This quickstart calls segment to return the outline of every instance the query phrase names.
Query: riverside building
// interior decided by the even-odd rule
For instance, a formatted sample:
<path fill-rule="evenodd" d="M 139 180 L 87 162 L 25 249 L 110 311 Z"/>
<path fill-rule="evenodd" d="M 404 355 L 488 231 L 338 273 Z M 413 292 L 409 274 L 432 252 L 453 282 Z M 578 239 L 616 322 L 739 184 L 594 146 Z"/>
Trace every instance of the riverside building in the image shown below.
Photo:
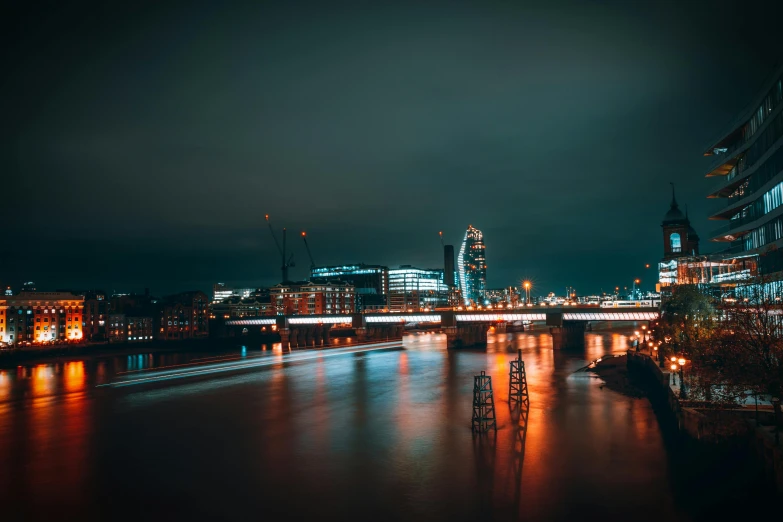
<path fill-rule="evenodd" d="M 7 345 L 26 344 L 40 344 L 58 341 L 79 342 L 83 340 L 83 331 L 82 327 L 84 306 L 84 296 L 66 292 L 47 292 L 23 291 L 16 295 L 0 299 L 0 341 Z"/>
<path fill-rule="evenodd" d="M 722 243 L 726 254 L 747 255 L 755 254 L 759 256 L 759 270 L 763 275 L 783 271 L 783 201 L 783 67 L 779 67 L 770 77 L 756 98 L 722 137 L 711 145 L 704 154 L 712 160 L 705 175 L 714 183 L 707 197 L 723 200 L 726 204 L 709 218 L 724 222 L 711 233 L 711 241 Z"/>

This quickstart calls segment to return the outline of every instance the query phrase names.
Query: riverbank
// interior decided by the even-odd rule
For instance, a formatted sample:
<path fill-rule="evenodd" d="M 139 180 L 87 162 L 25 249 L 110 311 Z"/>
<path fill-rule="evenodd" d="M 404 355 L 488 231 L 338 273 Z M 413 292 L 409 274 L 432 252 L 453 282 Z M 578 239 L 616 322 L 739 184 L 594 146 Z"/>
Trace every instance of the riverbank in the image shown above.
<path fill-rule="evenodd" d="M 594 373 L 604 381 L 606 388 L 630 397 L 639 398 L 645 397 L 644 391 L 632 382 L 629 376 L 625 356 L 611 357 L 604 358 L 589 366 L 586 371 Z"/>
<path fill-rule="evenodd" d="M 761 471 L 767 483 L 772 485 L 778 494 L 783 494 L 783 444 L 775 442 L 773 425 L 774 419 L 772 411 L 766 409 L 756 410 L 745 407 L 730 409 L 706 408 L 702 405 L 695 405 L 679 397 L 679 388 L 672 386 L 670 373 L 661 368 L 653 358 L 641 352 L 629 351 L 626 357 L 628 376 L 642 384 L 652 404 L 676 426 L 678 432 L 703 448 L 707 446 L 714 448 L 729 449 L 732 453 L 745 452 L 756 458 L 756 471 Z"/>

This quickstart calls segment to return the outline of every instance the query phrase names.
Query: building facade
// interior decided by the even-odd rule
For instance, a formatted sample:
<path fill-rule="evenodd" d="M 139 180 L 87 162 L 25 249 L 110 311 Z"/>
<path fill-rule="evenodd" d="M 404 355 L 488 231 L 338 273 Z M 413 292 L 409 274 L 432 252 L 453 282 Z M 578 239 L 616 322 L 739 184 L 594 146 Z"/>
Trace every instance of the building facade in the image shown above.
<path fill-rule="evenodd" d="M 210 307 L 210 318 L 213 319 L 217 318 L 224 319 L 262 316 L 267 315 L 275 315 L 276 311 L 270 300 L 268 291 L 265 297 L 256 295 L 245 298 L 241 298 L 237 296 L 227 298 L 218 303 L 213 303 Z"/>
<path fill-rule="evenodd" d="M 444 271 L 440 269 L 424 269 L 413 267 L 409 265 L 403 265 L 398 268 L 389 270 L 389 311 L 417 311 L 448 306 L 449 289 L 444 280 Z"/>
<path fill-rule="evenodd" d="M 354 288 L 351 284 L 342 282 L 329 282 L 319 283 L 310 281 L 281 283 L 270 288 L 270 298 L 276 314 L 283 315 L 339 314 L 349 314 L 355 311 L 355 298 L 356 294 Z"/>
<path fill-rule="evenodd" d="M 105 292 L 101 291 L 91 291 L 85 293 L 83 320 L 83 332 L 85 340 L 93 342 L 104 342 L 108 340 L 108 331 L 107 326 L 110 309 L 110 303 Z"/>
<path fill-rule="evenodd" d="M 486 266 L 485 248 L 482 232 L 471 225 L 468 226 L 458 255 L 458 268 L 459 286 L 462 296 L 465 305 L 476 304 L 483 304 L 485 300 L 486 286 Z"/>
<path fill-rule="evenodd" d="M 350 265 L 315 267 L 311 269 L 311 281 L 320 284 L 330 281 L 340 281 L 352 285 L 355 290 L 355 311 L 359 312 L 367 310 L 380 310 L 388 307 L 389 279 L 389 267 L 378 265 L 354 264 Z"/>
<path fill-rule="evenodd" d="M 154 317 L 141 317 L 127 316 L 124 314 L 109 314 L 109 321 L 108 339 L 110 343 L 120 342 L 128 342 L 135 343 L 152 341 L 154 337 L 153 331 Z"/>
<path fill-rule="evenodd" d="M 725 222 L 711 234 L 711 240 L 725 244 L 727 254 L 749 255 L 759 254 L 759 269 L 764 275 L 783 271 L 783 202 L 783 66 L 775 71 L 748 110 L 740 114 L 730 129 L 703 154 L 712 160 L 705 175 L 715 182 L 707 197 L 725 200 L 725 205 L 710 218 Z"/>
<path fill-rule="evenodd" d="M 179 340 L 204 338 L 208 336 L 209 307 L 207 295 L 200 291 L 190 291 L 165 297 L 154 303 L 157 312 L 154 317 L 154 334 L 157 339 L 166 340 Z"/>
<path fill-rule="evenodd" d="M 663 233 L 663 260 L 668 261 L 676 258 L 688 256 L 697 256 L 699 253 L 699 236 L 691 225 L 687 213 L 683 214 L 679 208 L 676 198 L 673 185 L 672 188 L 672 198 L 669 209 L 663 218 L 661 226 Z"/>
<path fill-rule="evenodd" d="M 42 292 L 24 291 L 14 296 L 6 297 L 0 301 L 0 341 L 7 345 L 32 344 L 40 344 L 54 342 L 82 342 L 84 337 L 82 328 L 84 305 L 84 296 L 78 295 L 68 292 Z"/>
<path fill-rule="evenodd" d="M 231 297 L 247 298 L 255 293 L 257 289 L 251 288 L 235 288 L 228 286 L 224 283 L 217 283 L 213 285 L 213 293 L 212 302 L 217 303 L 221 302 L 225 299 Z"/>

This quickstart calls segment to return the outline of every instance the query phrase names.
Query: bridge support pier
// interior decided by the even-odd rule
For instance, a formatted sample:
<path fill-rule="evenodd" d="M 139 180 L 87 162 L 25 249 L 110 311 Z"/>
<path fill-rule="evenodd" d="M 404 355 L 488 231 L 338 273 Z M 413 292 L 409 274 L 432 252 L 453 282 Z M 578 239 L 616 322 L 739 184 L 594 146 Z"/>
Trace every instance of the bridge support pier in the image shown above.
<path fill-rule="evenodd" d="M 489 323 L 467 323 L 465 324 L 458 324 L 454 326 L 446 326 L 442 327 L 442 331 L 446 334 L 448 348 L 469 347 L 486 343 Z"/>
<path fill-rule="evenodd" d="M 553 349 L 580 349 L 585 347 L 585 334 L 587 323 L 586 321 L 563 321 L 562 326 L 550 326 L 550 332 L 553 342 Z"/>
<path fill-rule="evenodd" d="M 359 342 L 395 340 L 403 339 L 402 338 L 404 331 L 404 325 L 398 324 L 390 324 L 368 327 L 354 327 L 358 343 Z"/>

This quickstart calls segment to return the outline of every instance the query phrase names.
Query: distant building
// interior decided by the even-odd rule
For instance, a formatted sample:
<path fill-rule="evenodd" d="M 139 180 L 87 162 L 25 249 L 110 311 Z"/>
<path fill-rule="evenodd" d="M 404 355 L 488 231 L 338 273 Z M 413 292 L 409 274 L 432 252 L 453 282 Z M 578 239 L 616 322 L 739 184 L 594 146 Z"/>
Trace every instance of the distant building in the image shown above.
<path fill-rule="evenodd" d="M 154 318 L 155 338 L 163 340 L 178 340 L 204 338 L 208 336 L 208 326 L 209 316 L 208 297 L 202 291 L 188 291 L 162 298 L 155 305 L 157 312 Z"/>
<path fill-rule="evenodd" d="M 414 267 L 410 265 L 403 265 L 398 268 L 389 270 L 389 309 L 393 311 L 416 311 L 424 309 L 431 309 L 448 306 L 448 300 L 449 290 L 444 281 L 444 271 L 440 269 L 423 269 Z"/>
<path fill-rule="evenodd" d="M 235 297 L 246 298 L 251 296 L 257 290 L 253 288 L 235 288 L 228 286 L 224 283 L 217 283 L 213 285 L 213 294 L 212 303 L 218 303 L 229 297 Z"/>
<path fill-rule="evenodd" d="M 83 332 L 85 340 L 93 342 L 108 341 L 107 328 L 108 317 L 110 310 L 110 303 L 105 292 L 101 291 L 90 291 L 85 293 L 83 320 Z"/>
<path fill-rule="evenodd" d="M 492 304 L 508 305 L 511 304 L 513 305 L 518 303 L 520 299 L 520 295 L 517 289 L 511 286 L 499 289 L 487 289 L 485 295 L 485 301 L 489 301 Z"/>
<path fill-rule="evenodd" d="M 444 245 L 444 282 L 449 289 L 455 288 L 456 277 L 454 251 L 453 245 Z"/>
<path fill-rule="evenodd" d="M 35 344 L 58 341 L 81 342 L 83 338 L 82 321 L 83 317 L 84 297 L 68 292 L 41 292 L 23 291 L 16 295 L 0 299 L 0 341 L 6 344 L 30 343 Z"/>
<path fill-rule="evenodd" d="M 459 286 L 465 306 L 472 303 L 481 304 L 485 301 L 486 281 L 486 267 L 485 248 L 482 232 L 471 225 L 469 225 L 464 237 L 458 256 L 458 264 Z"/>
<path fill-rule="evenodd" d="M 329 282 L 319 283 L 308 281 L 294 282 L 281 283 L 269 289 L 271 302 L 275 309 L 276 314 L 287 315 L 336 314 L 349 314 L 355 311 L 355 289 L 351 284 L 340 282 Z"/>
<path fill-rule="evenodd" d="M 218 303 L 213 303 L 210 307 L 210 319 L 226 319 L 233 318 L 254 317 L 268 315 L 275 315 L 275 308 L 272 304 L 268 290 L 265 294 L 252 295 L 246 298 L 242 298 L 235 296 L 224 299 Z"/>
<path fill-rule="evenodd" d="M 389 279 L 389 267 L 378 265 L 354 264 L 350 265 L 315 267 L 311 268 L 311 281 L 318 283 L 340 280 L 353 286 L 356 294 L 355 311 L 359 312 L 367 310 L 382 309 L 388 307 Z"/>
<path fill-rule="evenodd" d="M 705 255 L 699 255 L 699 237 L 691 225 L 687 214 L 680 212 L 673 188 L 670 206 L 661 223 L 663 238 L 663 256 L 659 266 L 659 278 L 660 290 L 666 293 L 670 287 L 678 285 L 696 285 L 709 286 L 720 291 L 730 289 L 745 280 L 758 275 L 758 255 L 738 255 L 722 253 Z"/>
<path fill-rule="evenodd" d="M 124 314 L 110 314 L 109 321 L 108 338 L 109 342 L 129 342 L 133 343 L 142 342 L 149 342 L 153 340 L 153 317 L 141 317 L 127 316 Z"/>
<path fill-rule="evenodd" d="M 699 239 L 698 235 L 691 225 L 688 216 L 680 211 L 675 195 L 674 186 L 672 186 L 672 198 L 669 209 L 663 219 L 661 226 L 663 231 L 664 251 L 663 259 L 665 261 L 680 257 L 691 256 L 699 255 Z"/>

